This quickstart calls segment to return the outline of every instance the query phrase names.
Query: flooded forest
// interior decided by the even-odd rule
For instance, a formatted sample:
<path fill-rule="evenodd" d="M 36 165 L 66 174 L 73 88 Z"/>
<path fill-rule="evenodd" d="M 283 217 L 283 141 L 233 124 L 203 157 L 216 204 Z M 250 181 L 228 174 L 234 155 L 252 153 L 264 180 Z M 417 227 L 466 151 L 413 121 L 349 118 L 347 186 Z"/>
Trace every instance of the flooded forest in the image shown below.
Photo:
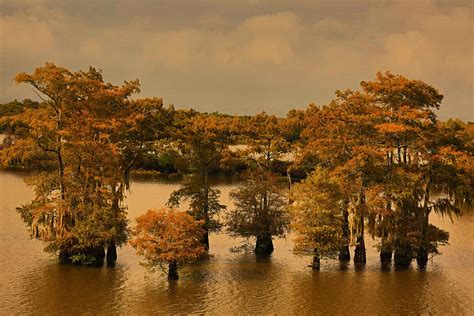
<path fill-rule="evenodd" d="M 430 84 L 389 72 L 378 72 L 373 79 L 361 81 L 358 90 L 343 89 L 335 91 L 334 99 L 326 105 L 309 104 L 305 107 L 290 110 L 284 118 L 263 112 L 253 115 L 235 115 L 178 108 L 157 97 L 141 98 L 139 80 L 124 81 L 120 86 L 105 81 L 100 69 L 70 70 L 48 62 L 30 73 L 18 73 L 13 80 L 32 89 L 38 98 L 0 104 L 1 164 L 0 208 L 2 267 L 7 270 L 0 279 L 5 286 L 0 302 L 5 312 L 68 311 L 111 313 L 238 313 L 275 312 L 295 314 L 338 312 L 405 313 L 409 312 L 460 313 L 472 310 L 473 238 L 472 200 L 474 191 L 474 123 L 456 119 L 440 120 L 437 114 L 444 97 Z"/>

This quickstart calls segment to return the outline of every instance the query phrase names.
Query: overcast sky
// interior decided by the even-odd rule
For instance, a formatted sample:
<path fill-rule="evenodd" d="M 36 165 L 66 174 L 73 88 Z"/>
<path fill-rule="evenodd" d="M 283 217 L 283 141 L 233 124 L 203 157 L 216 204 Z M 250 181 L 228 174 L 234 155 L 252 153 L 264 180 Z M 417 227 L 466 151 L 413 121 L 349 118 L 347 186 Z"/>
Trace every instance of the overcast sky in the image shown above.
<path fill-rule="evenodd" d="M 167 104 L 174 104 L 178 107 L 193 107 L 199 110 L 244 114 L 253 114 L 262 110 L 282 116 L 291 108 L 302 108 L 313 102 L 319 105 L 329 103 L 337 89 L 357 88 L 360 81 L 373 79 L 377 70 L 389 70 L 412 79 L 420 79 L 438 88 L 445 97 L 440 114 L 440 118 L 454 117 L 474 121 L 473 88 L 473 5 L 471 0 L 432 1 L 424 0 L 399 1 L 235 0 L 178 0 L 172 1 L 128 0 L 115 1 L 101 0 L 64 1 L 54 0 L 0 0 L 0 102 L 35 96 L 29 87 L 15 85 L 11 80 L 17 72 L 29 72 L 49 61 L 73 70 L 87 69 L 89 65 L 102 69 L 106 80 L 119 85 L 125 80 L 141 79 L 142 96 L 161 96 Z"/>

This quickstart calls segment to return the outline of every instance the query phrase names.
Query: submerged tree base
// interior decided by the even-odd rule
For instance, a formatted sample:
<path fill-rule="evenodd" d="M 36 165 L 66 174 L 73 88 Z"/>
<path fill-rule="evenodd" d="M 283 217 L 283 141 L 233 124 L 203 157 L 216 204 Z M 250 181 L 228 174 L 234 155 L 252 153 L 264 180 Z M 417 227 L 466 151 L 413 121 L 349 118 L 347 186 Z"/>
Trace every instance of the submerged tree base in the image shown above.
<path fill-rule="evenodd" d="M 107 248 L 107 252 L 106 257 L 108 267 L 109 266 L 114 266 L 117 259 L 117 253 L 116 246 L 114 242 L 110 242 Z"/>
<path fill-rule="evenodd" d="M 313 256 L 312 264 L 311 266 L 312 270 L 320 270 L 321 263 L 320 262 L 320 256 L 318 255 L 314 255 L 316 256 Z"/>
<path fill-rule="evenodd" d="M 179 279 L 177 263 L 176 261 L 173 261 L 169 263 L 168 272 L 168 280 L 177 280 Z"/>
<path fill-rule="evenodd" d="M 359 242 L 355 249 L 354 254 L 354 263 L 359 264 L 365 264 L 366 262 L 366 252 L 365 245 L 363 237 Z"/>
<path fill-rule="evenodd" d="M 71 254 L 65 251 L 60 251 L 58 257 L 59 262 L 62 264 L 72 264 Z"/>
<path fill-rule="evenodd" d="M 338 256 L 339 261 L 350 261 L 350 251 L 349 246 L 346 246 L 342 248 L 341 249 Z"/>
<path fill-rule="evenodd" d="M 255 251 L 256 255 L 270 255 L 274 250 L 274 248 L 271 236 L 265 236 L 261 237 L 257 236 Z"/>
<path fill-rule="evenodd" d="M 59 262 L 63 264 L 85 265 L 90 266 L 103 266 L 105 259 L 105 252 L 104 248 L 101 247 L 97 248 L 88 249 L 87 251 L 75 253 L 71 253 L 66 251 L 60 251 L 58 257 Z"/>
<path fill-rule="evenodd" d="M 208 230 L 204 228 L 204 234 L 203 234 L 201 243 L 203 244 L 206 250 L 209 250 L 210 246 L 209 239 L 209 232 Z"/>
<path fill-rule="evenodd" d="M 391 262 L 392 261 L 393 253 L 392 249 L 388 248 L 386 248 L 382 247 L 382 248 L 380 251 L 380 259 L 382 264 L 386 264 Z"/>
<path fill-rule="evenodd" d="M 418 267 L 421 269 L 425 269 L 428 261 L 428 253 L 425 249 L 421 249 L 419 250 L 418 250 L 416 259 Z"/>
<path fill-rule="evenodd" d="M 405 249 L 403 250 L 396 250 L 394 255 L 394 259 L 395 267 L 399 269 L 405 269 L 409 267 L 413 258 L 412 254 L 410 249 Z"/>

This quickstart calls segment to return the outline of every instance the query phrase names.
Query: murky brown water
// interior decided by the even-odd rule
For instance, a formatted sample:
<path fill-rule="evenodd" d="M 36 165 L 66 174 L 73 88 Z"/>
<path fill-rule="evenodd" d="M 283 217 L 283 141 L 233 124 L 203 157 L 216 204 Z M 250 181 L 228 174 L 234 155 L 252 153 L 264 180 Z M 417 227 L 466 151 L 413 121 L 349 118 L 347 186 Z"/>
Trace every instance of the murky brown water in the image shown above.
<path fill-rule="evenodd" d="M 434 218 L 434 222 L 451 232 L 451 245 L 442 249 L 443 255 L 435 257 L 430 263 L 426 271 L 418 271 L 415 265 L 407 271 L 381 271 L 377 255 L 369 242 L 368 249 L 368 264 L 364 270 L 356 271 L 352 265 L 341 267 L 337 261 L 324 262 L 321 272 L 313 272 L 306 266 L 310 259 L 294 256 L 291 252 L 291 238 L 275 241 L 276 252 L 269 260 L 259 261 L 251 254 L 229 253 L 229 247 L 239 245 L 240 241 L 223 235 L 211 235 L 211 253 L 215 256 L 187 277 L 170 284 L 162 274 L 149 272 L 139 264 L 140 260 L 129 246 L 119 249 L 117 266 L 113 268 L 91 268 L 60 265 L 42 251 L 41 242 L 29 239 L 24 226 L 15 210 L 16 206 L 29 200 L 33 193 L 23 182 L 21 175 L 0 171 L 0 293 L 0 314 L 148 314 L 183 313 L 252 314 L 261 313 L 292 314 L 363 313 L 402 314 L 413 313 L 472 314 L 474 310 L 474 215 L 467 215 L 453 224 L 447 219 Z M 170 193 L 178 185 L 156 182 L 136 182 L 131 185 L 133 190 L 127 200 L 130 217 L 134 218 L 149 208 L 162 206 Z M 228 203 L 227 195 L 232 186 L 222 184 L 223 202 Z"/>

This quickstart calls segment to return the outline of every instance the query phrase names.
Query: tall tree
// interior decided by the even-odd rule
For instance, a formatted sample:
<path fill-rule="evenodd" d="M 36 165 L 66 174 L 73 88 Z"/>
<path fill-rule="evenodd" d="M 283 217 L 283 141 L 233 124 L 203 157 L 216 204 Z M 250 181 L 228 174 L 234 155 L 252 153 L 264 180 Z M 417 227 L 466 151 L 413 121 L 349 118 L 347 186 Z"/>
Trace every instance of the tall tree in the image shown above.
<path fill-rule="evenodd" d="M 256 170 L 248 173 L 245 178 L 245 181 L 229 194 L 234 201 L 235 207 L 226 216 L 227 231 L 233 236 L 250 237 L 256 237 L 255 253 L 259 255 L 267 255 L 272 253 L 274 249 L 272 238 L 274 236 L 283 237 L 288 230 L 289 222 L 289 216 L 286 209 L 287 205 L 287 200 L 284 196 L 284 191 L 276 176 L 267 171 L 260 171 Z"/>
<path fill-rule="evenodd" d="M 52 64 L 46 64 L 44 68 L 37 68 L 33 74 L 19 74 L 16 78 L 17 82 L 30 84 L 42 99 L 44 105 L 36 109 L 26 110 L 15 118 L 26 126 L 20 135 L 23 139 L 31 141 L 41 150 L 54 154 L 56 158 L 56 172 L 43 174 L 29 182 L 36 188 L 36 196 L 33 202 L 20 208 L 20 213 L 29 226 L 33 236 L 47 242 L 47 251 L 58 252 L 61 261 L 100 264 L 104 257 L 104 247 L 113 245 L 110 261 L 115 261 L 116 256 L 114 247 L 125 242 L 126 238 L 127 224 L 124 207 L 120 205 L 124 192 L 119 189 L 125 181 L 123 166 L 131 164 L 124 154 L 124 134 L 128 138 L 145 119 L 146 114 L 137 110 L 136 103 L 129 100 L 130 96 L 139 91 L 138 81 L 125 82 L 121 87 L 104 82 L 100 71 L 91 67 L 88 71 L 72 72 Z"/>
<path fill-rule="evenodd" d="M 104 138 L 108 144 L 113 144 L 113 152 L 116 156 L 117 160 L 117 168 L 115 171 L 118 177 L 116 183 L 110 186 L 112 193 L 112 216 L 111 223 L 115 223 L 120 215 L 124 193 L 130 186 L 130 173 L 136 162 L 146 153 L 157 150 L 156 144 L 168 138 L 173 119 L 174 111 L 173 107 L 164 108 L 162 99 L 154 98 L 150 99 L 137 99 L 126 102 L 118 103 L 110 109 L 110 114 L 103 117 L 107 123 L 107 116 L 114 118 L 111 125 L 107 126 L 107 138 Z M 107 258 L 107 263 L 116 261 L 116 241 L 112 239 L 108 243 Z"/>
<path fill-rule="evenodd" d="M 181 163 L 184 169 L 191 173 L 191 177 L 188 178 L 181 188 L 172 193 L 169 200 L 168 205 L 178 207 L 182 201 L 190 201 L 190 207 L 189 211 L 196 219 L 204 221 L 203 228 L 205 232 L 203 236 L 203 242 L 207 249 L 209 249 L 209 232 L 218 230 L 222 227 L 215 217 L 226 207 L 219 203 L 220 191 L 211 187 L 209 179 L 210 171 L 218 165 L 228 147 L 230 140 L 229 126 L 227 122 L 217 115 L 197 115 L 194 113 L 189 113 L 182 112 L 175 122 L 176 126 L 176 131 L 174 135 L 182 159 Z"/>
<path fill-rule="evenodd" d="M 299 153 L 297 162 L 309 171 L 317 165 L 323 166 L 339 177 L 345 193 L 344 207 L 341 211 L 343 216 L 342 224 L 345 238 L 349 239 L 348 232 L 350 226 L 353 228 L 351 234 L 355 246 L 354 263 L 366 263 L 366 255 L 364 235 L 367 211 L 365 192 L 370 186 L 377 182 L 376 178 L 380 177 L 380 162 L 379 155 L 375 141 L 376 130 L 373 125 L 377 113 L 377 109 L 368 96 L 356 91 L 336 91 L 337 98 L 328 105 L 321 108 L 310 106 L 307 111 L 308 115 L 306 127 L 302 132 L 302 148 Z M 349 260 L 347 242 L 340 250 L 340 260 Z M 353 224 L 349 225 L 349 210 L 353 213 Z"/>
<path fill-rule="evenodd" d="M 439 108 L 443 97 L 436 89 L 419 80 L 410 80 L 402 76 L 387 73 L 377 73 L 376 80 L 361 83 L 363 90 L 380 109 L 380 119 L 376 127 L 379 133 L 380 147 L 384 147 L 386 159 L 386 172 L 388 181 L 385 185 L 386 206 L 382 208 L 378 218 L 382 227 L 381 235 L 382 241 L 382 260 L 394 247 L 396 265 L 405 266 L 416 256 L 420 266 L 425 266 L 429 253 L 437 253 L 438 244 L 446 244 L 449 234 L 429 224 L 429 215 L 433 209 L 440 214 L 452 215 L 459 212 L 458 202 L 470 200 L 466 194 L 469 190 L 460 189 L 460 178 L 465 172 L 464 168 L 453 163 L 449 155 L 464 155 L 450 146 L 449 142 L 439 142 L 440 127 L 434 110 Z M 434 198 L 432 194 L 433 190 L 446 194 L 440 198 Z M 390 222 L 396 226 L 391 230 L 393 237 L 389 238 Z M 384 240 L 388 238 L 393 241 L 391 246 Z M 448 197 L 455 192 L 456 198 Z M 465 154 L 465 161 L 470 158 Z"/>
<path fill-rule="evenodd" d="M 292 216 L 292 228 L 296 235 L 294 242 L 294 251 L 298 254 L 313 255 L 312 269 L 319 270 L 321 265 L 320 260 L 323 258 L 333 258 L 337 256 L 342 246 L 346 241 L 344 237 L 343 226 L 343 215 L 340 209 L 344 207 L 344 196 L 338 179 L 330 175 L 328 171 L 318 167 L 303 181 L 295 185 L 292 189 L 292 196 L 293 202 L 290 208 Z"/>
<path fill-rule="evenodd" d="M 284 123 L 285 121 L 273 115 L 269 115 L 263 112 L 254 116 L 245 118 L 236 124 L 240 134 L 244 137 L 247 147 L 244 154 L 251 168 L 257 168 L 263 171 L 273 171 L 274 164 L 280 159 L 283 159 L 284 154 L 288 151 L 289 145 L 285 138 L 288 133 L 284 133 L 289 130 L 289 126 Z"/>

